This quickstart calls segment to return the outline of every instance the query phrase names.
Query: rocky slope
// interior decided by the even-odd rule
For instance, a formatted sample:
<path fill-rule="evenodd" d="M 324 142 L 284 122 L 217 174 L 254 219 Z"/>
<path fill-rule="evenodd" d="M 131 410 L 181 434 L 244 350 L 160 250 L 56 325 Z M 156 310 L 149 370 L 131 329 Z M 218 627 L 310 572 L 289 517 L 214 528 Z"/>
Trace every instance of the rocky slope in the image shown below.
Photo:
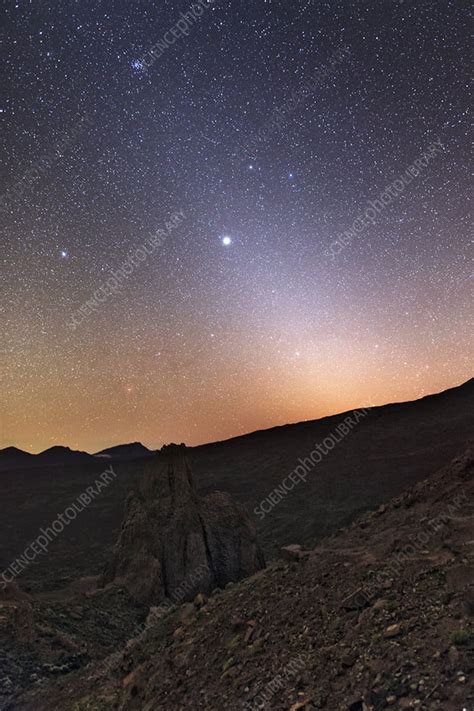
<path fill-rule="evenodd" d="M 155 605 L 167 598 L 189 599 L 199 592 L 207 592 L 253 574 L 264 566 L 264 557 L 257 543 L 255 531 L 244 508 L 227 494 L 215 493 L 203 498 L 196 494 L 185 446 L 169 445 L 144 465 L 144 472 L 138 479 L 134 492 L 129 496 L 124 522 L 110 562 L 100 582 L 102 586 L 112 583 L 122 584 L 139 602 Z"/>
<path fill-rule="evenodd" d="M 2 711 L 7 706 L 12 695 L 32 686 L 39 688 L 50 680 L 63 676 L 88 664 L 95 664 L 125 645 L 128 639 L 134 636 L 142 629 L 147 616 L 147 609 L 136 602 L 121 588 L 93 592 L 95 580 L 82 580 L 74 587 L 59 594 L 34 596 L 26 594 L 14 583 L 7 586 L 6 590 L 0 590 L 0 707 Z M 50 700 L 50 704 L 53 709 L 56 704 Z"/>
<path fill-rule="evenodd" d="M 146 629 L 100 668 L 90 666 L 16 699 L 9 709 L 29 711 L 52 711 L 56 709 L 84 711 L 173 709 L 177 710 L 259 709 L 351 711 L 376 711 L 387 708 L 427 711 L 470 711 L 474 708 L 473 621 L 474 605 L 473 550 L 474 470 L 470 451 L 426 480 L 362 517 L 308 553 L 286 552 L 295 562 L 280 562 L 206 599 L 202 597 L 161 616 L 151 612 Z"/>

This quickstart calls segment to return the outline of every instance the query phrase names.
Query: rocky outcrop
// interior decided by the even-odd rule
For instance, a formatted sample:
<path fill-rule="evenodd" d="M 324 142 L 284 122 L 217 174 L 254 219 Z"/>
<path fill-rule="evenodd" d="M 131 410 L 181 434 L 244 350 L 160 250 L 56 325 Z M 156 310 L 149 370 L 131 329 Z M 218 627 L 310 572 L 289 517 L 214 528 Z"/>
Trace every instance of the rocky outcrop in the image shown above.
<path fill-rule="evenodd" d="M 192 598 L 199 592 L 207 592 L 250 575 L 264 566 L 264 559 L 256 539 L 256 534 L 244 508 L 225 493 L 218 492 L 201 499 L 196 493 L 184 445 L 170 445 L 144 464 L 143 472 L 127 502 L 124 522 L 110 562 L 101 579 L 102 585 L 114 582 L 124 585 L 138 601 L 155 606 L 166 598 L 178 601 Z"/>

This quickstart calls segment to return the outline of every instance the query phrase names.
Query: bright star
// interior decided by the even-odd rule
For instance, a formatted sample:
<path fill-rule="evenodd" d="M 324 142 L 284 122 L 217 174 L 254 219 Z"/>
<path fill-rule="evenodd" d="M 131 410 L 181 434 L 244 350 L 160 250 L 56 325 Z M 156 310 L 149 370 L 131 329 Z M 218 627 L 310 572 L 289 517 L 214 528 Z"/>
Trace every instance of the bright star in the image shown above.
<path fill-rule="evenodd" d="M 228 246 L 230 245 L 232 241 L 230 237 L 228 236 L 224 236 L 222 239 L 222 243 L 224 246 Z"/>
<path fill-rule="evenodd" d="M 68 252 L 65 250 L 61 250 L 60 254 L 62 258 L 67 258 L 68 256 Z"/>

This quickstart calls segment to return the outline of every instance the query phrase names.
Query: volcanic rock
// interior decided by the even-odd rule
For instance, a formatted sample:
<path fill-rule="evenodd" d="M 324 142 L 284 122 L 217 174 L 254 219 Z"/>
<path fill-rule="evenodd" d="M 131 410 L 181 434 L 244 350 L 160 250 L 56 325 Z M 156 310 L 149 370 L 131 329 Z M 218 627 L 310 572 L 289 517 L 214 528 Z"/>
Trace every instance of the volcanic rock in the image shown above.
<path fill-rule="evenodd" d="M 217 492 L 201 498 L 196 493 L 184 445 L 169 445 L 144 463 L 143 472 L 127 502 L 123 525 L 111 559 L 100 581 L 104 585 L 114 582 L 125 586 L 135 599 L 146 604 L 156 604 L 168 598 L 178 603 L 185 600 L 191 600 L 200 592 L 208 593 L 217 587 L 223 588 L 229 583 L 253 574 L 264 566 L 264 558 L 256 539 L 256 535 L 244 508 L 225 493 Z"/>

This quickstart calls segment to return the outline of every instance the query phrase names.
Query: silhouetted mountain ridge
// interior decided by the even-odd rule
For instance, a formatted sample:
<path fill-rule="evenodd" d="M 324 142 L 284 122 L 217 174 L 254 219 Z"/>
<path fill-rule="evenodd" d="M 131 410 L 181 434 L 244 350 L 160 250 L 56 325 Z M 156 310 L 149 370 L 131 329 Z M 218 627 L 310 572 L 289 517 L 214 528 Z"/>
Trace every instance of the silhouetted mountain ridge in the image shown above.
<path fill-rule="evenodd" d="M 37 454 L 32 454 L 13 446 L 8 447 L 0 450 L 0 471 L 11 467 L 44 465 L 44 463 L 53 464 L 67 464 L 79 455 L 90 460 L 95 457 L 120 461 L 132 460 L 153 455 L 158 450 L 151 450 L 138 441 L 111 446 L 92 454 L 81 451 L 73 450 L 66 446 L 56 445 Z M 224 440 L 218 440 L 189 448 L 195 451 L 224 445 L 237 444 L 252 438 L 290 431 L 295 432 L 300 429 L 309 428 L 317 424 L 329 424 L 350 415 L 355 410 L 350 410 L 314 420 L 305 420 L 257 430 Z M 388 409 L 395 413 L 399 409 L 403 410 L 410 406 L 435 404 L 438 399 L 442 398 L 446 401 L 459 399 L 459 395 L 474 398 L 474 377 L 459 385 L 440 392 L 427 395 L 412 401 L 389 403 L 372 407 L 372 417 L 381 417 Z"/>
<path fill-rule="evenodd" d="M 55 445 L 37 454 L 32 454 L 19 449 L 15 447 L 8 447 L 0 451 L 0 470 L 6 470 L 24 468 L 34 468 L 36 467 L 81 464 L 87 464 L 94 461 L 94 456 L 82 451 L 73 450 L 66 446 Z"/>
<path fill-rule="evenodd" d="M 143 457 L 151 456 L 155 453 L 139 442 L 132 442 L 134 443 L 121 444 L 107 448 L 95 453 L 95 457 L 101 457 L 119 460 L 131 460 Z"/>

